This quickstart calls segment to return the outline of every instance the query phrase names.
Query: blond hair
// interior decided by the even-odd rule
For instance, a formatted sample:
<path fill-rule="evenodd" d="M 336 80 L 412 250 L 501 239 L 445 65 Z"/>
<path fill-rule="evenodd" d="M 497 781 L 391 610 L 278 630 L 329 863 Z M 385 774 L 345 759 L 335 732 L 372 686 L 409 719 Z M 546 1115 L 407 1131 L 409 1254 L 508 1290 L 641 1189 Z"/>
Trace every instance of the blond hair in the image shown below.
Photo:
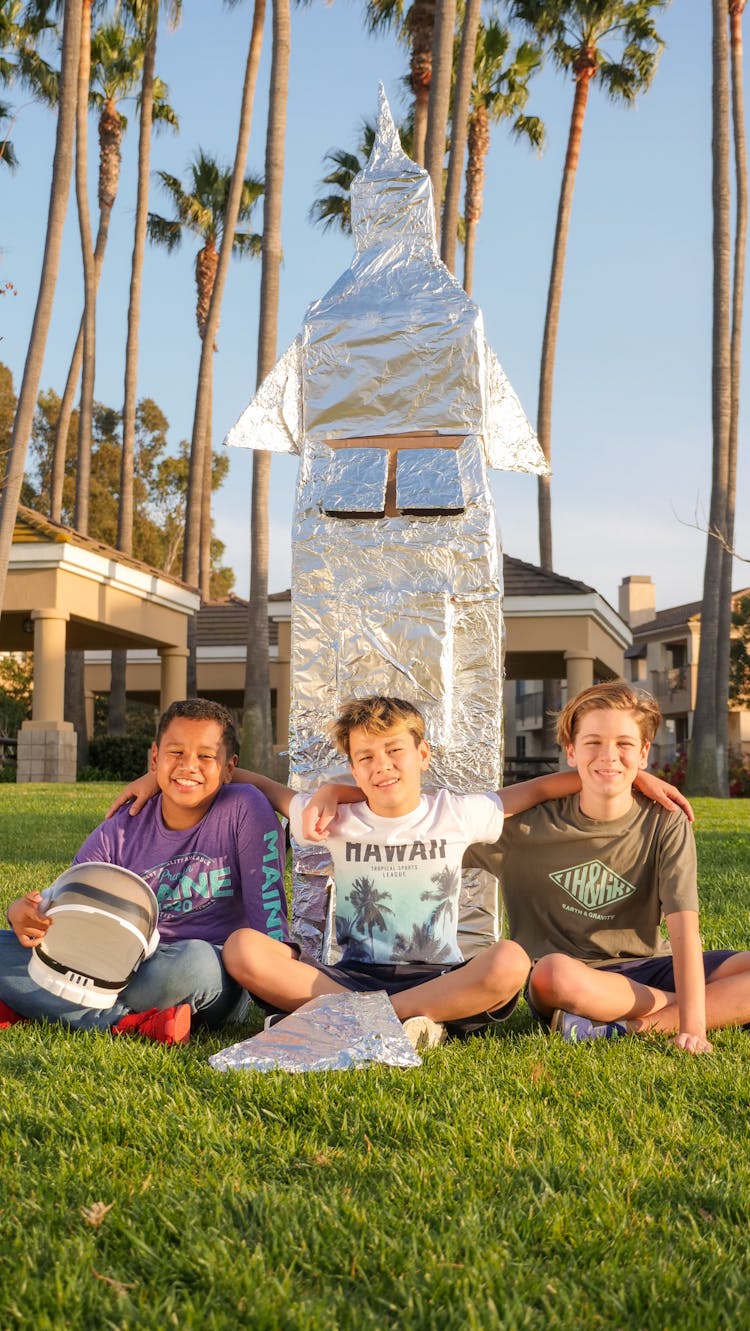
<path fill-rule="evenodd" d="M 353 729 L 361 728 L 375 735 L 380 735 L 399 725 L 403 725 L 414 738 L 415 745 L 419 745 L 425 738 L 425 724 L 422 715 L 412 703 L 398 698 L 382 696 L 372 696 L 361 699 L 351 700 L 344 705 L 337 719 L 329 728 L 329 734 L 337 749 L 350 757 L 350 737 Z"/>
<path fill-rule="evenodd" d="M 557 721 L 557 740 L 561 748 L 566 748 L 574 742 L 578 727 L 586 714 L 596 709 L 632 712 L 639 729 L 643 743 L 653 741 L 661 721 L 661 712 L 655 699 L 647 692 L 633 689 L 624 680 L 613 680 L 593 686 L 584 690 L 566 704 L 559 714 Z"/>

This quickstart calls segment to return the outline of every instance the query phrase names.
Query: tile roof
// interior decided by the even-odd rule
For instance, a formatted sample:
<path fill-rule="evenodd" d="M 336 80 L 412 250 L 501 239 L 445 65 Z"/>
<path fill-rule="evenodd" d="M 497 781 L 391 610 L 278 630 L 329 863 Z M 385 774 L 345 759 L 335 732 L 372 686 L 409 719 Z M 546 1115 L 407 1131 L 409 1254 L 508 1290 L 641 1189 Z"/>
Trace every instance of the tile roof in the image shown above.
<path fill-rule="evenodd" d="M 70 544 L 78 548 L 89 550 L 126 566 L 151 573 L 157 573 L 160 579 L 182 587 L 189 586 L 181 579 L 157 569 L 152 566 L 94 538 L 83 535 L 73 528 L 60 524 L 28 507 L 19 504 L 12 540 L 14 545 L 27 543 L 38 544 L 49 542 L 55 544 Z"/>

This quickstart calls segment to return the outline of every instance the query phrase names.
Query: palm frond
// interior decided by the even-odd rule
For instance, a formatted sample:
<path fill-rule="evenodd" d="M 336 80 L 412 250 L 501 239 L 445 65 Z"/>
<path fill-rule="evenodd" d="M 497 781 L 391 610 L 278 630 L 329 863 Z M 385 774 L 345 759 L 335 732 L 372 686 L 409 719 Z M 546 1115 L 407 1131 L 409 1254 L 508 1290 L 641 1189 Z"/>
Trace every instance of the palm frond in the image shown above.
<path fill-rule="evenodd" d="M 182 226 L 178 221 L 167 219 L 157 214 L 148 213 L 147 228 L 148 236 L 151 241 L 164 247 L 170 253 L 178 248 L 182 241 Z"/>

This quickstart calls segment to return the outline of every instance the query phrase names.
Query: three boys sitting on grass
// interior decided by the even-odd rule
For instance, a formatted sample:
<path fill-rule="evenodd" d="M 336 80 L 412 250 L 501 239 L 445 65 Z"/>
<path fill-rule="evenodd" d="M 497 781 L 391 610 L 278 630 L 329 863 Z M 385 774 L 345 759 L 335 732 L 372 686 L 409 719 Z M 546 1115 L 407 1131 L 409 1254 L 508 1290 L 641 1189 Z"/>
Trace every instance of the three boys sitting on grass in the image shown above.
<path fill-rule="evenodd" d="M 421 715 L 409 704 L 393 699 L 365 699 L 346 706 L 331 733 L 346 755 L 364 801 L 313 817 L 301 796 L 287 798 L 293 833 L 303 841 L 329 840 L 339 901 L 338 942 L 344 946 L 343 960 L 331 968 L 298 956 L 294 948 L 243 929 L 228 939 L 223 955 L 228 971 L 265 1004 L 288 1012 L 318 994 L 345 989 L 387 989 L 395 1009 L 422 1046 L 444 1039 L 446 1023 L 458 1029 L 467 1017 L 470 1029 L 508 1018 L 532 963 L 528 992 L 531 1007 L 567 1039 L 580 1040 L 653 1030 L 674 1033 L 677 1046 L 695 1053 L 707 1051 L 706 1020 L 713 1027 L 750 1021 L 750 953 L 702 952 L 699 935 L 695 846 L 689 823 L 664 794 L 664 786 L 645 772 L 648 752 L 660 718 L 655 701 L 618 682 L 593 687 L 571 701 L 560 716 L 559 738 L 573 772 L 508 787 L 499 795 L 421 794 L 420 779 L 430 760 Z M 511 941 L 498 942 L 463 964 L 455 934 L 460 877 L 457 870 L 466 842 L 475 843 L 468 859 L 499 874 L 508 908 Z M 666 920 L 672 953 L 659 933 L 662 917 Z M 522 815 L 503 829 L 503 813 Z"/>
<path fill-rule="evenodd" d="M 660 721 L 655 701 L 620 682 L 595 686 L 571 701 L 560 715 L 558 737 L 575 772 L 552 774 L 490 794 L 421 793 L 421 776 L 430 763 L 423 719 L 413 704 L 392 698 L 366 698 L 348 704 L 331 730 L 337 745 L 347 756 L 357 787 L 333 785 L 305 798 L 277 783 L 218 759 L 221 786 L 229 780 L 258 786 L 289 819 L 297 841 L 328 841 L 337 885 L 337 934 L 343 958 L 333 967 L 301 955 L 285 929 L 280 937 L 256 925 L 246 899 L 246 917 L 225 941 L 222 957 L 227 973 L 266 1007 L 288 1013 L 321 993 L 385 989 L 416 1048 L 441 1043 L 446 1033 L 476 1030 L 507 1020 L 530 973 L 526 995 L 533 1010 L 570 1041 L 653 1031 L 672 1033 L 678 1046 L 694 1053 L 711 1050 L 705 1028 L 750 1022 L 750 953 L 702 952 L 699 933 L 695 847 L 689 823 L 669 797 L 678 793 L 645 771 L 650 744 Z M 463 962 L 456 937 L 461 862 L 469 845 L 468 861 L 500 876 L 512 935 Z M 154 789 L 144 777 L 120 798 L 136 796 L 135 813 Z M 34 946 L 34 928 L 18 933 L 23 922 L 13 905 L 8 913 L 23 945 Z M 140 839 L 137 832 L 126 832 L 130 814 L 120 811 L 115 822 L 130 846 Z M 0 947 L 0 998 L 8 993 L 3 951 Z M 183 788 L 196 780 L 191 771 L 177 777 Z M 90 837 L 77 858 L 93 858 Z M 660 936 L 663 917 L 672 949 Z M 166 791 L 154 757 L 164 807 Z M 71 1025 L 97 1025 L 96 1020 L 67 1021 Z"/>

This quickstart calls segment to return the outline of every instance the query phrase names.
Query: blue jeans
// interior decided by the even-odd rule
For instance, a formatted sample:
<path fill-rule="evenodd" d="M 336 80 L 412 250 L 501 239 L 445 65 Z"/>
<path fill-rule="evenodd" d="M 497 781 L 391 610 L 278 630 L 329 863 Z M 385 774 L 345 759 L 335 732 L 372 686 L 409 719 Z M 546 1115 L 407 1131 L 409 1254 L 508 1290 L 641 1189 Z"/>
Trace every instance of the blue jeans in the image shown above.
<path fill-rule="evenodd" d="M 21 945 L 12 930 L 1 930 L 0 935 L 0 999 L 21 1016 L 63 1024 L 73 1030 L 108 1029 L 128 1013 L 167 1008 L 189 1002 L 197 1023 L 215 1029 L 231 1016 L 239 1016 L 247 1000 L 246 992 L 227 974 L 222 965 L 220 948 L 203 940 L 186 940 L 158 945 L 154 956 L 144 961 L 109 1009 L 87 1008 L 50 993 L 30 979 L 28 973 L 29 949 Z"/>

